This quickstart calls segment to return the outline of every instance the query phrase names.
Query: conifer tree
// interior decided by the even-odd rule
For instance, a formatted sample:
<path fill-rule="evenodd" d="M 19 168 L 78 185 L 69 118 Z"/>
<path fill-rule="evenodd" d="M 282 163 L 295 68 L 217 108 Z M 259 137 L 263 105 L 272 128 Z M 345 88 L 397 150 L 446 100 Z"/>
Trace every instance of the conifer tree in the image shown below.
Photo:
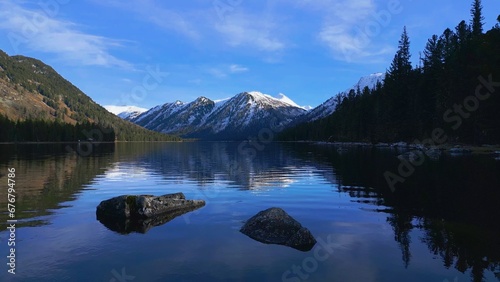
<path fill-rule="evenodd" d="M 471 23 L 472 31 L 472 35 L 475 37 L 482 34 L 483 32 L 484 17 L 482 14 L 482 7 L 481 0 L 474 0 L 474 2 L 471 9 L 472 22 Z"/>
<path fill-rule="evenodd" d="M 388 76 L 392 79 L 407 77 L 411 73 L 412 67 L 410 60 L 411 56 L 410 51 L 410 42 L 405 25 L 403 32 L 399 41 L 398 50 L 394 58 L 388 71 Z"/>
<path fill-rule="evenodd" d="M 424 69 L 427 70 L 432 69 L 439 68 L 442 66 L 443 60 L 442 62 L 443 56 L 443 50 L 442 41 L 440 41 L 438 36 L 437 35 L 433 35 L 428 41 L 426 45 L 425 49 L 423 52 L 424 56 L 423 61 Z"/>

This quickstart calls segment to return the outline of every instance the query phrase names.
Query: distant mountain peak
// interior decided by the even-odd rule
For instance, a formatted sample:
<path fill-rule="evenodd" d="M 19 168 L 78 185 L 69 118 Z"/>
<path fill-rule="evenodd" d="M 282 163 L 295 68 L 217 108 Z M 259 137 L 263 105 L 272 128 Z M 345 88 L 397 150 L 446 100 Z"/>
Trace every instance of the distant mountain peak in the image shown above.
<path fill-rule="evenodd" d="M 300 106 L 297 104 L 292 100 L 284 94 L 283 93 L 279 93 L 275 98 L 279 100 L 284 103 L 288 104 L 292 106 L 304 109 L 308 110 L 305 107 Z"/>
<path fill-rule="evenodd" d="M 255 101 L 260 101 L 270 99 L 274 99 L 271 96 L 257 91 L 250 91 L 248 92 L 244 92 L 239 94 L 241 95 L 248 96 L 252 98 Z"/>
<path fill-rule="evenodd" d="M 278 95 L 274 97 L 268 94 L 265 94 L 261 92 L 257 91 L 250 91 L 248 92 L 243 92 L 237 95 L 238 96 L 247 96 L 251 97 L 253 101 L 258 102 L 275 104 L 273 105 L 278 106 L 290 106 L 298 108 L 305 109 L 305 108 L 300 106 L 284 94 L 283 93 L 279 93 Z"/>
<path fill-rule="evenodd" d="M 297 116 L 302 115 L 305 111 L 284 95 L 278 98 L 256 91 L 251 91 L 239 93 L 228 99 L 213 101 L 205 97 L 199 97 L 193 102 L 180 104 L 177 102 L 164 104 L 161 108 L 156 107 L 142 114 L 132 121 L 141 126 L 160 132 L 178 134 L 188 137 L 215 139 L 244 139 L 253 134 L 258 134 L 259 129 L 268 127 L 272 124 L 285 125 L 294 120 Z"/>
<path fill-rule="evenodd" d="M 109 105 L 105 105 L 104 108 L 110 112 L 116 115 L 119 115 L 120 113 L 127 112 L 139 112 L 141 113 L 147 111 L 148 109 L 140 107 L 134 106 L 129 106 L 123 105 L 125 106 Z"/>
<path fill-rule="evenodd" d="M 203 96 L 198 97 L 195 101 L 196 102 L 205 103 L 209 102 L 213 102 L 213 101 Z"/>

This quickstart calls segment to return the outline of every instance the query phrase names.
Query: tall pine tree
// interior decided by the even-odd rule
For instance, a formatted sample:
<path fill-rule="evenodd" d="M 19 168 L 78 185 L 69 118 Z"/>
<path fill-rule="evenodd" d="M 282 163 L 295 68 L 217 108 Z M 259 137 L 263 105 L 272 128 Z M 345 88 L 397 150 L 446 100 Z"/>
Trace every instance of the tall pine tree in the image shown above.
<path fill-rule="evenodd" d="M 407 33 L 406 27 L 405 25 L 403 32 L 399 41 L 398 50 L 395 55 L 395 56 L 387 73 L 390 79 L 394 79 L 407 78 L 412 70 L 412 66 L 410 60 L 411 56 L 410 51 L 410 42 L 409 37 Z"/>
<path fill-rule="evenodd" d="M 482 14 L 482 7 L 481 0 L 474 0 L 474 2 L 471 9 L 472 20 L 471 24 L 472 30 L 472 35 L 475 37 L 482 34 L 483 33 L 484 17 Z"/>
<path fill-rule="evenodd" d="M 386 114 L 383 122 L 389 126 L 393 132 L 393 136 L 394 140 L 404 140 L 407 136 L 407 129 L 411 126 L 409 121 L 411 118 L 414 110 L 412 105 L 414 100 L 410 92 L 412 81 L 412 65 L 410 60 L 411 56 L 410 51 L 410 42 L 406 27 L 404 27 L 403 32 L 399 41 L 398 50 L 395 55 L 390 67 L 387 71 L 385 82 L 385 90 L 388 100 L 388 108 L 391 114 Z"/>

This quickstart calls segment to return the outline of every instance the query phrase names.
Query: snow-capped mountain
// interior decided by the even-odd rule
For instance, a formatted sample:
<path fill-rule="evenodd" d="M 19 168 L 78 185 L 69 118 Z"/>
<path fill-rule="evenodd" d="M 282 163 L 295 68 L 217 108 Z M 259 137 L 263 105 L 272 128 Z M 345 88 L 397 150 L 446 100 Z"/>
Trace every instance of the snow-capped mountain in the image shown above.
<path fill-rule="evenodd" d="M 366 87 L 371 89 L 375 88 L 378 82 L 383 83 L 385 77 L 385 73 L 375 73 L 368 76 L 362 77 L 360 79 L 357 83 L 350 88 L 344 91 L 329 99 L 322 104 L 315 108 L 310 111 L 301 118 L 301 120 L 314 121 L 325 117 L 333 113 L 339 101 L 338 97 L 342 95 L 347 94 L 352 90 L 357 90 L 358 88 L 362 90 Z"/>
<path fill-rule="evenodd" d="M 300 106 L 293 101 L 284 94 L 282 93 L 280 93 L 274 98 L 284 103 L 291 105 L 291 106 L 301 108 L 307 110 L 307 108 L 305 107 Z"/>
<path fill-rule="evenodd" d="M 384 78 L 385 80 L 386 73 L 375 73 L 367 76 L 361 77 L 357 84 L 355 84 L 352 88 L 347 91 L 348 92 L 352 89 L 356 90 L 358 87 L 361 91 L 366 87 L 367 87 L 371 89 L 375 88 L 378 82 L 383 83 Z"/>
<path fill-rule="evenodd" d="M 103 107 L 105 108 L 105 109 L 121 118 L 125 120 L 130 120 L 135 118 L 144 112 L 148 111 L 147 110 L 146 108 L 143 108 L 135 106 L 122 106 L 108 105 Z"/>
<path fill-rule="evenodd" d="M 307 111 L 298 106 L 289 98 L 281 93 L 277 98 L 258 92 L 244 92 L 228 99 L 213 101 L 205 97 L 200 97 L 189 103 L 183 103 L 179 101 L 158 106 L 136 117 L 132 122 L 149 129 L 165 133 L 178 134 L 182 136 L 209 139 L 244 139 L 258 134 L 259 130 L 266 128 L 274 129 L 286 126 L 298 116 L 303 114 Z"/>
<path fill-rule="evenodd" d="M 206 115 L 210 113 L 215 107 L 215 102 L 205 97 L 198 97 L 195 101 L 188 103 L 177 101 L 173 103 L 167 103 L 161 106 L 154 107 L 131 121 L 148 129 L 165 133 L 172 133 L 182 135 L 196 131 L 202 124 Z"/>
<path fill-rule="evenodd" d="M 121 117 L 148 129 L 160 132 L 179 135 L 184 137 L 193 138 L 228 140 L 246 139 L 258 136 L 260 130 L 264 129 L 279 130 L 303 122 L 313 121 L 327 116 L 333 113 L 342 96 L 351 90 L 362 89 L 366 87 L 374 88 L 378 82 L 382 83 L 385 77 L 385 73 L 376 73 L 361 78 L 358 82 L 350 88 L 329 99 L 319 106 L 311 110 L 306 107 L 301 107 L 285 95 L 281 93 L 274 97 L 258 92 L 242 92 L 233 97 L 214 101 L 204 97 L 200 97 L 189 103 L 178 101 L 161 105 L 146 111 L 140 108 L 129 107 L 125 109 L 117 107 L 107 106 L 108 111 L 118 113 Z"/>

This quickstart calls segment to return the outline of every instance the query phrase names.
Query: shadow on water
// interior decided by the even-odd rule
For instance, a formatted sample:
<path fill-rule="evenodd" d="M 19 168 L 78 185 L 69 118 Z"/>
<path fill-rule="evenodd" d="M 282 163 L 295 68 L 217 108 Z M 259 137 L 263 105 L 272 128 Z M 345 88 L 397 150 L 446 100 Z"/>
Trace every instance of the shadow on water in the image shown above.
<path fill-rule="evenodd" d="M 347 154 L 339 154 L 334 146 L 318 146 L 313 150 L 316 163 L 329 163 L 337 174 L 339 191 L 349 194 L 355 201 L 374 205 L 374 211 L 387 213 L 387 221 L 393 228 L 395 241 L 399 244 L 402 254 L 402 261 L 407 268 L 411 262 L 410 247 L 412 240 L 420 240 L 427 245 L 429 250 L 433 255 L 440 256 L 444 267 L 448 268 L 453 267 L 463 273 L 470 270 L 473 281 L 483 281 L 485 271 L 492 271 L 500 281 L 500 189 L 500 163 L 489 156 L 444 156 L 438 161 L 428 159 L 420 166 L 416 168 L 414 173 L 396 186 L 396 190 L 392 193 L 384 177 L 384 172 L 389 171 L 397 173 L 400 162 L 397 158 L 398 152 L 368 148 L 356 148 L 349 150 Z M 410 234 L 413 229 L 423 230 L 423 238 L 411 238 Z"/>

